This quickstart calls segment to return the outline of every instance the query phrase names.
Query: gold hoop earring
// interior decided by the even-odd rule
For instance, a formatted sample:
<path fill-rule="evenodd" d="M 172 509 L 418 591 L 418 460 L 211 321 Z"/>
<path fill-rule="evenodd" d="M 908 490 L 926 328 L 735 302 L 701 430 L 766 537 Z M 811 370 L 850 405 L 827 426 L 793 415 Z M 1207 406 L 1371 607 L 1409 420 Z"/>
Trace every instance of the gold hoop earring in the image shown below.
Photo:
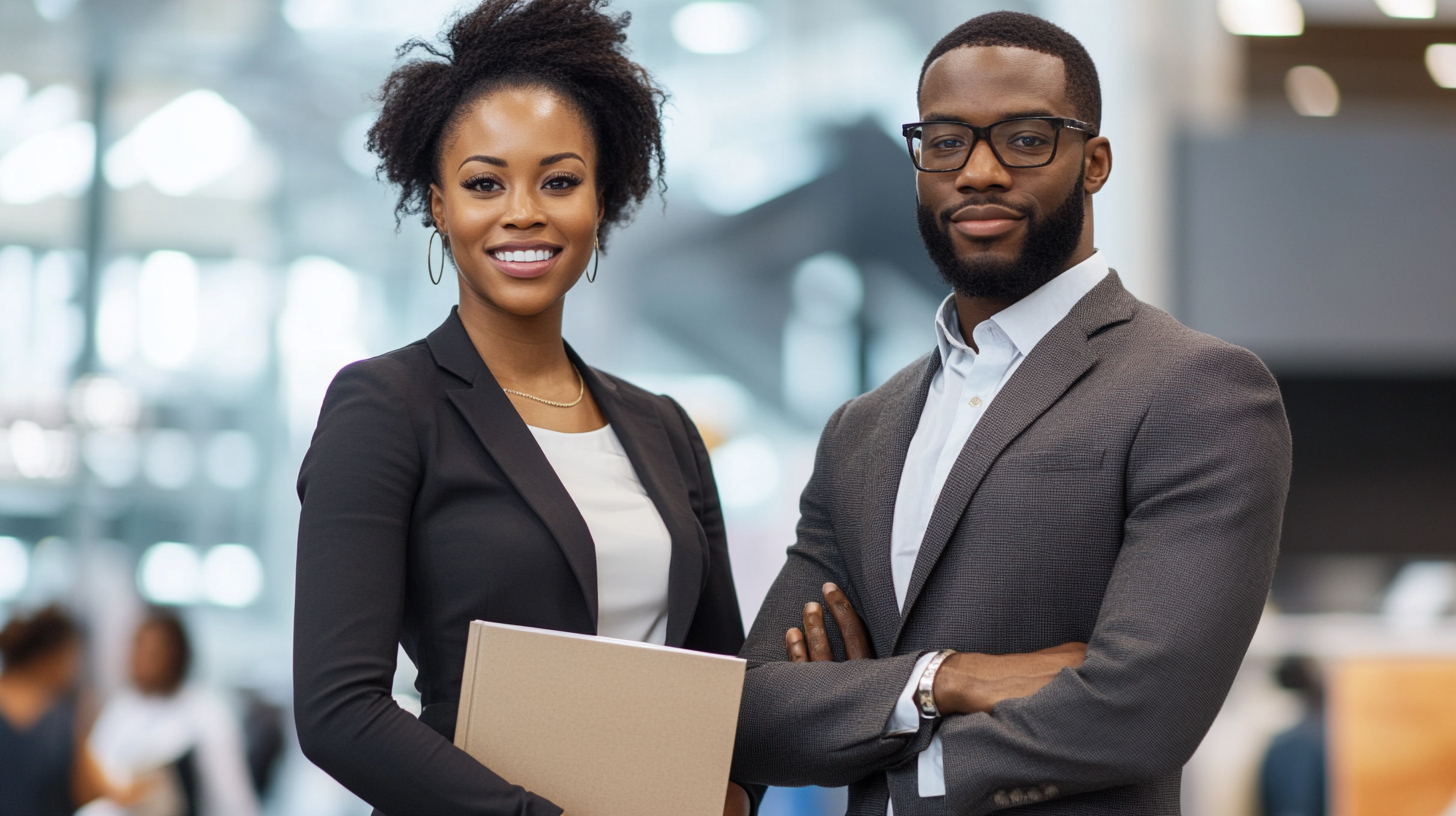
<path fill-rule="evenodd" d="M 430 237 L 427 247 L 427 271 L 433 284 L 438 285 L 443 278 L 443 270 L 445 263 L 445 253 L 447 249 L 446 239 L 440 231 L 436 228 Z M 437 275 L 432 259 L 432 254 L 433 244 L 436 236 L 440 236 L 442 245 L 442 258 Z"/>
<path fill-rule="evenodd" d="M 593 265 L 592 272 L 587 277 L 589 283 L 594 283 L 598 269 L 600 252 L 599 241 L 594 233 L 594 242 Z"/>

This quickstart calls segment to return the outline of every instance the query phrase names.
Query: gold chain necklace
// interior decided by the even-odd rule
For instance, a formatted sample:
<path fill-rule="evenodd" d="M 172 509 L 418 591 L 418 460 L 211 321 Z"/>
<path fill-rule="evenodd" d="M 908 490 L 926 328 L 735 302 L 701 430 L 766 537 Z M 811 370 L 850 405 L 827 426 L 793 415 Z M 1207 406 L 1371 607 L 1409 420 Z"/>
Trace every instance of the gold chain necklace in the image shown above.
<path fill-rule="evenodd" d="M 579 392 L 577 398 L 571 402 L 561 402 L 553 401 L 502 386 L 502 390 L 512 394 L 533 400 L 551 406 L 561 408 L 571 408 L 581 403 L 584 397 L 584 380 L 579 370 L 573 365 L 573 369 L 577 375 L 579 383 Z"/>

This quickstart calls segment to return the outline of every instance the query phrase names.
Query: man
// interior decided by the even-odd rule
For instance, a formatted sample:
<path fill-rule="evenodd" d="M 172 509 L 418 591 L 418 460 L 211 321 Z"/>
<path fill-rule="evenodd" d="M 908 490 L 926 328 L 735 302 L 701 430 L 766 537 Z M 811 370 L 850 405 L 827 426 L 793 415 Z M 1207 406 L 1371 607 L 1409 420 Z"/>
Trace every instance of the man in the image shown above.
<path fill-rule="evenodd" d="M 1177 814 L 1181 771 L 1220 707 L 1259 619 L 1273 569 L 1290 466 L 1290 440 L 1277 385 L 1253 354 L 1195 332 L 1128 294 L 1093 244 L 1092 196 L 1107 182 L 1112 163 L 1109 141 L 1099 136 L 1100 96 L 1095 68 L 1080 43 L 1056 26 L 1029 15 L 1001 12 L 972 19 L 939 41 L 924 63 L 918 97 L 921 121 L 905 127 L 917 178 L 920 230 L 930 256 L 954 291 L 936 315 L 937 348 L 877 389 L 846 404 L 828 421 L 802 501 L 798 537 L 741 653 L 749 660 L 734 760 L 734 778 L 777 785 L 850 785 L 850 815 L 985 814 L 1020 805 L 1027 814 Z M 832 618 L 814 603 L 823 590 Z"/>

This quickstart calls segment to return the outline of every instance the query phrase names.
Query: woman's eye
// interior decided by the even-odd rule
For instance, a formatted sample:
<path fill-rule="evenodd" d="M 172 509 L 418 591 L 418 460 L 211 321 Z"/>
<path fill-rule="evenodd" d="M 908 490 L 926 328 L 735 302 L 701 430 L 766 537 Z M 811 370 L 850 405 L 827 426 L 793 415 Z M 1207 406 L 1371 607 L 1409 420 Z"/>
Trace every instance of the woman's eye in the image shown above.
<path fill-rule="evenodd" d="M 488 177 L 478 177 L 465 182 L 464 186 L 468 189 L 478 192 L 492 192 L 501 189 L 501 186 L 496 179 Z"/>
<path fill-rule="evenodd" d="M 570 176 L 557 176 L 549 179 L 544 183 L 543 188 L 550 190 L 566 190 L 577 186 L 582 182 L 578 179 Z"/>

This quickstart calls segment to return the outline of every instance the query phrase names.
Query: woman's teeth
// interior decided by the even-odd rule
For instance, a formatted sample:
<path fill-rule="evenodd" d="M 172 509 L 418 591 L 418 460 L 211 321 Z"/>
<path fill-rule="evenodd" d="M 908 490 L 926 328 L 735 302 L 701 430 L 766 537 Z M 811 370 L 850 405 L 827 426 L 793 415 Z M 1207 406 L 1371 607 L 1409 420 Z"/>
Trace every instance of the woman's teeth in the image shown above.
<path fill-rule="evenodd" d="M 510 262 L 533 262 L 549 260 L 555 252 L 551 250 L 526 250 L 524 251 L 500 251 L 493 253 L 497 259 Z"/>

